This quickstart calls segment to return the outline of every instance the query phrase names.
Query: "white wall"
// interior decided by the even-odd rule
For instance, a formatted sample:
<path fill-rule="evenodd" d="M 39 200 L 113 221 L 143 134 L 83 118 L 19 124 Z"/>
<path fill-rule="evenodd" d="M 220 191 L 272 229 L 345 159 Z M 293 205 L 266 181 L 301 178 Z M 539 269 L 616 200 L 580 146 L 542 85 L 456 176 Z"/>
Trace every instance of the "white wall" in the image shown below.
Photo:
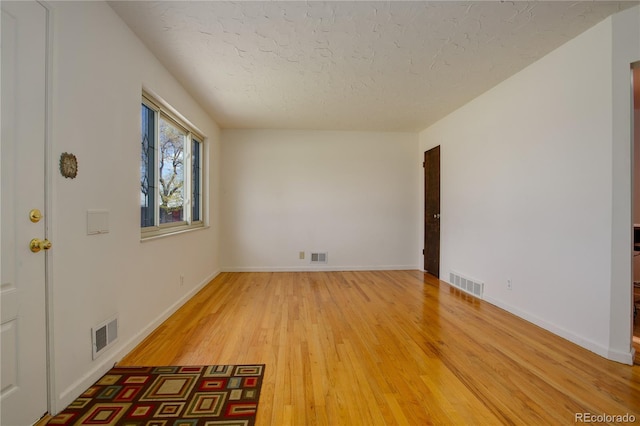
<path fill-rule="evenodd" d="M 627 294 L 616 307 L 626 320 L 613 324 L 611 317 L 613 245 L 623 246 L 628 273 L 630 269 L 630 207 L 612 208 L 614 185 L 612 61 L 613 39 L 612 19 L 607 19 L 421 133 L 420 148 L 422 152 L 436 145 L 442 146 L 441 275 L 445 280 L 451 270 L 485 282 L 485 299 L 602 355 L 630 363 L 630 273 L 622 277 Z M 622 329 L 628 338 L 610 342 L 611 328 Z M 628 165 L 618 178 L 629 188 L 631 177 Z M 626 240 L 617 238 L 611 229 L 626 229 Z M 621 214 L 623 222 L 614 224 L 614 214 Z M 513 290 L 507 290 L 507 279 L 513 281 Z M 630 137 L 626 141 L 628 163 Z M 630 190 L 626 195 L 629 204 Z"/>
<path fill-rule="evenodd" d="M 53 15 L 52 140 L 51 165 L 53 169 L 51 225 L 50 234 L 53 243 L 50 281 L 53 309 L 53 411 L 63 408 L 125 354 L 186 298 L 216 275 L 219 269 L 216 201 L 219 164 L 219 130 L 214 123 L 136 38 L 105 2 L 52 2 Z M 206 134 L 211 173 L 209 177 L 209 195 L 212 223 L 210 228 L 142 243 L 140 239 L 139 217 L 140 103 L 142 86 L 155 91 Z M 91 327 L 117 314 L 119 318 L 119 339 L 116 346 L 95 361 L 91 359 Z M 89 209 L 108 209 L 110 230 L 108 234 L 90 236 L 86 235 L 86 214 Z M 77 155 L 79 166 L 78 177 L 73 180 L 63 178 L 57 171 L 57 160 L 62 151 Z M 179 276 L 184 275 L 184 286 L 179 285 Z"/>
<path fill-rule="evenodd" d="M 222 134 L 222 224 L 222 269 L 235 271 L 254 270 L 357 269 L 417 269 L 420 250 L 418 199 L 421 160 L 415 156 L 418 144 L 417 133 L 386 133 L 364 132 L 225 130 Z M 310 251 L 328 252 L 328 264 L 318 266 L 309 264 Z M 297 258 L 300 251 L 306 251 L 305 261 Z"/>

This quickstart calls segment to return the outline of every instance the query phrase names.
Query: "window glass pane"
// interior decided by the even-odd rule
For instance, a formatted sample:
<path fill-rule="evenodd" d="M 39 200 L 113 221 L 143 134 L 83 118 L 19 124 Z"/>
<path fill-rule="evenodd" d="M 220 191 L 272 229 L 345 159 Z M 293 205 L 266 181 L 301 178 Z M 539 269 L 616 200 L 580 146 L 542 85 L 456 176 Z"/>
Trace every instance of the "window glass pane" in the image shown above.
<path fill-rule="evenodd" d="M 141 227 L 149 227 L 155 225 L 154 217 L 155 211 L 155 196 L 156 192 L 155 185 L 155 151 L 154 146 L 155 134 L 155 120 L 156 112 L 142 104 L 141 111 L 141 153 L 140 174 L 141 178 L 140 195 L 141 217 Z"/>
<path fill-rule="evenodd" d="M 192 222 L 199 221 L 201 220 L 201 149 L 202 143 L 192 137 L 192 183 L 191 181 L 192 189 Z"/>
<path fill-rule="evenodd" d="M 184 155 L 186 136 L 186 132 L 172 123 L 161 115 L 159 123 L 160 130 L 159 141 L 159 190 L 160 224 L 184 221 Z"/>

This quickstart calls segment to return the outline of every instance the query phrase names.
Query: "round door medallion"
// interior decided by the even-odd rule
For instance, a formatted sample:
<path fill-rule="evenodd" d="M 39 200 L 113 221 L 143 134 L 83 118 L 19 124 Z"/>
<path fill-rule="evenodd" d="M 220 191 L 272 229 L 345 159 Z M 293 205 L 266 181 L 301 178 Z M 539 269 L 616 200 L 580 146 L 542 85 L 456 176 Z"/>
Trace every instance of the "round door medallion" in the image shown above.
<path fill-rule="evenodd" d="M 72 179 L 76 177 L 78 168 L 76 155 L 71 154 L 66 152 L 61 154 L 60 159 L 60 171 L 62 175 L 66 178 L 70 178 Z"/>

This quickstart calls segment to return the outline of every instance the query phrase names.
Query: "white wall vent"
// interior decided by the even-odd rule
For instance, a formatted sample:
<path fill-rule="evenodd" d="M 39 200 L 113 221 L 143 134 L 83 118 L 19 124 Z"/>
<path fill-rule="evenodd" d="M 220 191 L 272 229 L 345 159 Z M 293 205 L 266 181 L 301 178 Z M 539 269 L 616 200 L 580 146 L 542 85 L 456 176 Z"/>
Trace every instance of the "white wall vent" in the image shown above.
<path fill-rule="evenodd" d="M 328 253 L 326 252 L 312 252 L 311 255 L 310 260 L 311 258 L 310 263 L 315 264 L 321 263 L 325 264 L 328 263 Z"/>
<path fill-rule="evenodd" d="M 117 340 L 118 332 L 118 321 L 117 317 L 113 317 L 97 326 L 92 329 L 92 359 L 95 359 L 105 351 Z"/>
<path fill-rule="evenodd" d="M 477 280 L 462 276 L 462 275 L 456 272 L 451 271 L 449 275 L 449 283 L 463 291 L 481 299 L 483 298 L 484 283 L 477 281 Z"/>

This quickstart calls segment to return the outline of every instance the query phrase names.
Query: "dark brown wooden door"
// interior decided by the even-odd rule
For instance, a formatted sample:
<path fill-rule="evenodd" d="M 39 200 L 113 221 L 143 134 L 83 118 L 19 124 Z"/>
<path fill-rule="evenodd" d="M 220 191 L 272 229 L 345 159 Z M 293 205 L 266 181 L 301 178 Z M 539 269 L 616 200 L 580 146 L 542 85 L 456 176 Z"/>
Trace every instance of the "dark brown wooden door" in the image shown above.
<path fill-rule="evenodd" d="M 425 227 L 424 256 L 424 269 L 429 273 L 439 278 L 440 246 L 440 145 L 424 153 L 424 158 L 425 182 L 425 214 L 424 223 Z"/>

